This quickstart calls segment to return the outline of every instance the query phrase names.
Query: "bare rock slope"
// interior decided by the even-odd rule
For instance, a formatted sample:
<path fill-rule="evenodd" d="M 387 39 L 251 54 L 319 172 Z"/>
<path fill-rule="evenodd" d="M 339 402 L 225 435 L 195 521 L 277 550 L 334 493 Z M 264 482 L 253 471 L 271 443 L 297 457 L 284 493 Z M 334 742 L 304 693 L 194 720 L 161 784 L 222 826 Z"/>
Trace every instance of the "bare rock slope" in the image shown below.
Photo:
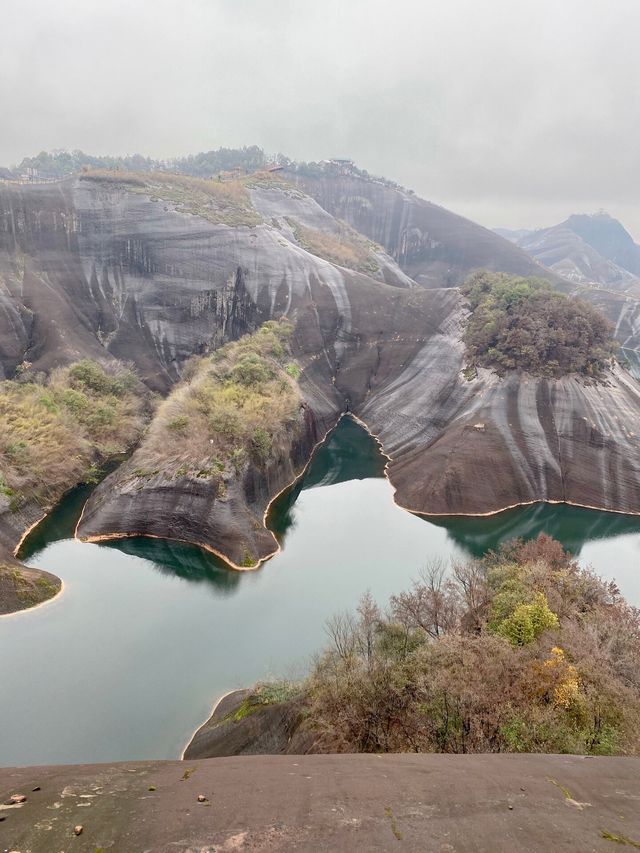
<path fill-rule="evenodd" d="M 378 183 L 342 175 L 303 180 L 296 174 L 281 182 L 263 174 L 232 188 L 153 174 L 142 179 L 95 175 L 38 187 L 0 188 L 0 277 L 2 364 L 7 375 L 24 359 L 43 369 L 82 355 L 112 355 L 135 363 L 148 385 L 165 392 L 180 378 L 187 357 L 207 353 L 281 315 L 293 323 L 292 353 L 300 368 L 299 391 L 306 408 L 301 434 L 259 474 L 249 465 L 225 506 L 193 480 L 165 482 L 161 472 L 125 488 L 126 467 L 107 478 L 87 506 L 77 534 L 97 538 L 137 533 L 189 539 L 218 551 L 236 565 L 247 541 L 258 559 L 273 551 L 273 537 L 261 524 L 267 502 L 301 470 L 312 446 L 346 409 L 360 417 L 379 438 L 391 459 L 388 471 L 400 504 L 418 513 L 485 513 L 534 500 L 565 500 L 609 510 L 640 513 L 640 451 L 635 436 L 640 418 L 639 386 L 621 370 L 602 383 L 590 385 L 570 377 L 558 381 L 484 375 L 470 382 L 465 379 L 460 330 L 466 311 L 456 284 L 469 270 L 481 266 L 537 275 L 543 269 L 508 241 L 414 196 Z M 628 315 L 632 336 L 637 321 Z"/>
<path fill-rule="evenodd" d="M 2 837 L 6 849 L 43 853 L 71 849 L 192 853 L 196 851 L 389 851 L 451 851 L 455 853 L 533 853 L 591 851 L 597 853 L 639 846 L 640 820 L 636 805 L 639 795 L 640 759 L 551 755 L 420 755 L 245 756 L 189 762 L 167 761 L 82 766 L 3 769 L 0 773 L 0 794 L 4 802 L 14 793 L 25 793 L 26 801 L 3 810 Z M 74 837 L 75 826 L 82 826 L 82 835 Z"/>
<path fill-rule="evenodd" d="M 399 187 L 392 186 L 381 180 L 367 179 L 347 168 L 329 166 L 316 175 L 298 171 L 286 175 L 334 217 L 346 221 L 357 230 L 382 245 L 404 271 L 422 286 L 433 287 L 460 285 L 470 271 L 480 268 L 523 275 L 538 275 L 557 282 L 558 277 L 544 268 L 526 253 L 491 231 Z"/>

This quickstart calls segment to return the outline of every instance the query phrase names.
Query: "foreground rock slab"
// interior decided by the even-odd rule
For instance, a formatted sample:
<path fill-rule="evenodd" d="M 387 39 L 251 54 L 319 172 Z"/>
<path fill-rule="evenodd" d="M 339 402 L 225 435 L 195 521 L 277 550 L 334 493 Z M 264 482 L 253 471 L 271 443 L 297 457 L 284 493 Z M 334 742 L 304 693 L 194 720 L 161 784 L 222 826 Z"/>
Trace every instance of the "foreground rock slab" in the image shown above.
<path fill-rule="evenodd" d="M 1 849 L 46 853 L 79 849 L 74 830 L 82 824 L 82 848 L 152 853 L 210 853 L 226 851 L 386 851 L 393 850 L 460 853 L 517 853 L 521 851 L 612 851 L 625 846 L 632 850 L 640 844 L 640 758 L 613 758 L 531 755 L 321 755 L 237 757 L 188 762 L 168 761 L 0 770 L 0 802 L 17 790 L 41 789 L 23 804 L 4 808 L 0 831 Z M 198 794 L 206 797 L 206 803 L 198 803 Z"/>

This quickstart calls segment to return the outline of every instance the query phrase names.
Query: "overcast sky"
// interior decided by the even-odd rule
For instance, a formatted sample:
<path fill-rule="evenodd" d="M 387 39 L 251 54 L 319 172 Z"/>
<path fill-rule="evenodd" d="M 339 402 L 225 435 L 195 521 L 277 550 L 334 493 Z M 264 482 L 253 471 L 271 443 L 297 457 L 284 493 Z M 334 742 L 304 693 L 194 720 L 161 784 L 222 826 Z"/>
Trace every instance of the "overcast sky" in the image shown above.
<path fill-rule="evenodd" d="M 80 148 L 91 153 L 143 153 L 162 158 L 225 146 L 256 145 L 303 160 L 350 156 L 362 167 L 401 182 L 426 197 L 489 226 L 528 227 L 553 224 L 573 212 L 591 212 L 601 207 L 618 216 L 640 240 L 640 136 L 640 0 L 286 0 L 0 0 L 0 165 L 8 165 L 43 149 Z"/>

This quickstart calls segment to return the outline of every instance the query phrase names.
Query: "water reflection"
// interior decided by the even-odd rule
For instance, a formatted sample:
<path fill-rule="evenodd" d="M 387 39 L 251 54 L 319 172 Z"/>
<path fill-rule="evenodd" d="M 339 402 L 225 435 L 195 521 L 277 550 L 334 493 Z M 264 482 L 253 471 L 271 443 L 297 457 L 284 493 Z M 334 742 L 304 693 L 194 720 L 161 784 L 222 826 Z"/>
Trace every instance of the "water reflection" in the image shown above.
<path fill-rule="evenodd" d="M 206 582 L 214 586 L 219 595 L 231 595 L 236 591 L 245 573 L 230 570 L 223 561 L 197 547 L 182 542 L 142 537 L 133 537 L 127 539 L 105 542 L 104 546 L 150 562 L 160 573 L 176 576 L 184 580 L 199 583 Z"/>
<path fill-rule="evenodd" d="M 527 507 L 522 507 L 485 517 L 455 517 L 426 519 L 429 523 L 445 528 L 452 541 L 473 556 L 480 556 L 501 543 L 515 538 L 530 539 L 543 532 L 560 541 L 566 549 L 577 555 L 588 542 L 601 539 L 609 539 L 631 533 L 640 533 L 640 517 L 592 510 L 561 504 L 538 503 Z"/>
<path fill-rule="evenodd" d="M 17 556 L 22 560 L 29 561 L 31 557 L 51 543 L 72 537 L 83 507 L 94 486 L 82 485 L 69 492 L 52 512 L 36 527 L 32 531 L 22 544 Z"/>
<path fill-rule="evenodd" d="M 317 450 L 303 477 L 274 501 L 269 514 L 268 525 L 281 543 L 295 527 L 294 505 L 302 490 L 333 485 L 351 480 L 383 477 L 385 462 L 376 443 L 365 430 L 349 417 L 345 417 Z M 232 595 L 247 574 L 230 570 L 223 560 L 195 546 L 180 542 L 139 536 L 101 543 L 100 547 L 110 548 L 150 562 L 158 571 L 197 583 L 208 582 L 222 595 Z M 83 507 L 92 490 L 92 486 L 83 485 L 71 491 L 51 514 L 38 525 L 23 544 L 20 554 L 21 559 L 27 560 L 54 542 L 68 539 L 72 537 Z"/>
<path fill-rule="evenodd" d="M 303 477 L 274 501 L 268 516 L 268 525 L 281 543 L 295 527 L 294 505 L 301 491 L 313 488 L 323 487 L 357 479 L 380 478 L 384 476 L 384 469 L 386 462 L 375 441 L 359 424 L 349 417 L 343 417 L 336 427 L 321 446 L 316 451 L 312 460 Z"/>
<path fill-rule="evenodd" d="M 196 726 L 208 716 L 213 701 L 225 692 L 270 676 L 300 677 L 308 671 L 309 659 L 326 643 L 325 622 L 334 613 L 354 609 L 367 588 L 381 606 L 410 584 L 430 557 L 459 558 L 493 547 L 501 540 L 547 531 L 575 550 L 603 576 L 617 582 L 630 603 L 640 603 L 640 519 L 561 506 L 538 505 L 487 518 L 420 519 L 393 504 L 391 485 L 381 476 L 384 463 L 373 440 L 353 422 L 345 419 L 316 455 L 302 483 L 276 503 L 272 516 L 275 528 L 286 538 L 284 550 L 256 572 L 236 573 L 205 552 L 180 543 L 141 538 L 99 544 L 82 543 L 70 538 L 88 490 L 77 490 L 30 536 L 25 553 L 33 564 L 52 571 L 65 581 L 65 594 L 43 608 L 0 621 L 0 712 L 4 720 L 20 720 L 20 725 L 0 727 L 0 765 L 65 763 L 177 757 Z"/>
<path fill-rule="evenodd" d="M 453 544 L 470 555 L 479 556 L 503 542 L 516 538 L 531 539 L 544 532 L 560 541 L 565 548 L 578 555 L 586 543 L 640 532 L 640 518 L 559 504 L 539 503 L 484 517 L 420 517 L 425 523 L 444 529 Z M 349 481 L 383 477 L 385 462 L 374 439 L 354 419 L 344 417 L 322 446 L 318 448 L 304 476 L 274 501 L 268 517 L 268 525 L 282 545 L 296 527 L 295 505 L 301 491 L 334 485 Z M 106 543 L 102 546 L 148 561 L 160 572 L 198 583 L 208 582 L 221 595 L 230 595 L 237 591 L 246 574 L 230 570 L 223 561 L 195 546 L 167 540 L 135 537 Z M 69 493 L 60 504 L 30 535 L 22 547 L 20 557 L 25 560 L 54 542 L 71 538 L 91 486 L 81 486 Z"/>

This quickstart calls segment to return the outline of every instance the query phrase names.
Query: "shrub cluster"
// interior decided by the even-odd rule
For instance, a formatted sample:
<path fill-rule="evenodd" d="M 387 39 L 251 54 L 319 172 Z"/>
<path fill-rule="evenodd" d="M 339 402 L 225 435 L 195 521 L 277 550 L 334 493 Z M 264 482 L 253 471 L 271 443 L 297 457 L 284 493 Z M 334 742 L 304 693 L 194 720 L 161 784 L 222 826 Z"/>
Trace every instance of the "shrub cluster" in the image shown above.
<path fill-rule="evenodd" d="M 542 376 L 557 377 L 572 373 L 598 377 L 607 367 L 616 351 L 612 326 L 598 310 L 582 300 L 567 297 L 553 290 L 548 282 L 541 279 L 515 277 L 500 273 L 479 272 L 472 275 L 461 288 L 472 310 L 463 335 L 468 365 L 488 367 L 503 375 L 507 370 L 519 370 Z"/>
<path fill-rule="evenodd" d="M 305 724 L 314 732 L 316 752 L 492 752 L 509 751 L 593 754 L 637 754 L 640 750 L 640 613 L 625 603 L 616 587 L 581 567 L 556 541 L 541 533 L 538 540 L 513 542 L 479 561 L 454 564 L 451 573 L 440 563 L 431 564 L 409 591 L 393 597 L 385 613 L 365 594 L 356 613 L 337 616 L 328 623 L 330 647 L 319 657 L 304 689 Z"/>
<path fill-rule="evenodd" d="M 297 365 L 291 359 L 289 348 L 292 325 L 284 321 L 267 321 L 259 330 L 217 350 L 210 356 L 192 359 L 185 369 L 185 379 L 161 405 L 145 439 L 136 454 L 136 461 L 143 464 L 135 471 L 163 469 L 180 476 L 221 477 L 226 471 L 228 475 L 239 474 L 250 460 L 259 467 L 265 467 L 273 457 L 279 441 L 298 419 L 299 394 L 293 376 L 300 374 Z"/>
<path fill-rule="evenodd" d="M 144 424 L 144 399 L 138 392 L 139 382 L 131 371 L 119 365 L 104 367 L 90 360 L 82 360 L 69 367 L 54 370 L 49 378 L 22 373 L 19 381 L 0 382 L 0 494 L 10 499 L 10 509 L 15 511 L 25 502 L 34 501 L 44 506 L 51 505 L 70 487 L 95 473 L 97 465 L 109 457 L 124 451 L 136 440 Z"/>

